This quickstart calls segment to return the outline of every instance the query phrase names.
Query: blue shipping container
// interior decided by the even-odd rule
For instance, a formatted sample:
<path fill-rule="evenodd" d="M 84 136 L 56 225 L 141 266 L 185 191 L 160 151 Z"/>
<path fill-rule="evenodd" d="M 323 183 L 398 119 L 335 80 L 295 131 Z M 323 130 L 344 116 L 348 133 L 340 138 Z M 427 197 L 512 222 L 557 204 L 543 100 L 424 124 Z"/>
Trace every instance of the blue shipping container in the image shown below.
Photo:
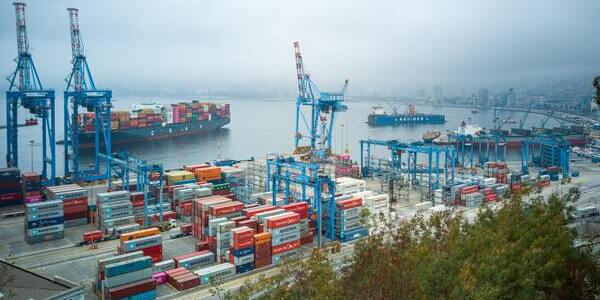
<path fill-rule="evenodd" d="M 254 262 L 250 262 L 252 263 L 243 264 L 243 265 L 236 266 L 236 273 L 239 274 L 251 271 L 254 269 Z"/>
<path fill-rule="evenodd" d="M 122 299 L 133 300 L 152 300 L 157 298 L 157 293 L 156 289 L 154 289 L 148 291 L 133 295 L 130 296 Z"/>
<path fill-rule="evenodd" d="M 234 249 L 234 248 L 231 249 L 234 256 L 240 257 L 255 253 L 254 252 L 254 246 L 250 246 L 250 247 L 238 249 Z"/>
<path fill-rule="evenodd" d="M 354 240 L 359 238 L 368 236 L 369 232 L 368 233 L 368 229 L 363 227 L 355 230 L 345 232 L 341 235 L 340 239 L 342 242 L 346 242 Z"/>
<path fill-rule="evenodd" d="M 38 228 L 43 227 L 56 225 L 63 224 L 64 222 L 64 217 L 60 216 L 61 217 L 56 217 L 52 218 L 35 220 L 29 221 L 27 223 L 27 228 L 30 229 Z"/>
<path fill-rule="evenodd" d="M 111 277 L 116 276 L 122 274 L 128 273 L 143 269 L 152 267 L 152 261 L 150 256 L 146 256 L 144 257 L 136 258 L 134 259 L 105 266 L 105 277 Z"/>

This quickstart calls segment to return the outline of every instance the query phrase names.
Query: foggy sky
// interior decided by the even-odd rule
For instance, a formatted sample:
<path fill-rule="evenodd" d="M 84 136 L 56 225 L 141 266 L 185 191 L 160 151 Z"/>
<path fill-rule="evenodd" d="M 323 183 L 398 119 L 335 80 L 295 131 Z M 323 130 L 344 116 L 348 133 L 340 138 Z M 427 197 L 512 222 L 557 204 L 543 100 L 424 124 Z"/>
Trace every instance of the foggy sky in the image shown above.
<path fill-rule="evenodd" d="M 59 91 L 65 88 L 64 78 L 69 74 L 71 54 L 67 7 L 80 8 L 80 27 L 87 55 L 97 86 L 121 89 L 167 88 L 204 89 L 270 89 L 294 93 L 296 86 L 292 41 L 299 40 L 307 69 L 322 90 L 338 90 L 346 77 L 351 80 L 350 92 L 358 93 L 375 90 L 392 91 L 430 87 L 436 84 L 458 88 L 475 89 L 482 86 L 497 86 L 534 78 L 570 76 L 600 71 L 600 41 L 598 37 L 600 1 L 480 1 L 339 1 L 323 0 L 285 1 L 278 0 L 252 1 L 205 0 L 201 1 L 27 1 L 26 14 L 30 46 L 38 71 L 46 85 Z M 0 74 L 3 78 L 12 72 L 17 51 L 12 1 L 3 1 L 0 5 Z"/>

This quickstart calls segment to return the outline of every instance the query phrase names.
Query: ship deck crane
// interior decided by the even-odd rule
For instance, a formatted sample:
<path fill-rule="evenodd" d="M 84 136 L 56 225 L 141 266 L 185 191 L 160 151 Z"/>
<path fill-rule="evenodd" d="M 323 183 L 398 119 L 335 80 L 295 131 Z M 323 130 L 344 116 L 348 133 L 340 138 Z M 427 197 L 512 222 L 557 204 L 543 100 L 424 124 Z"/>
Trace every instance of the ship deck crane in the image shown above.
<path fill-rule="evenodd" d="M 69 14 L 72 55 L 72 70 L 67 79 L 67 84 L 64 94 L 64 102 L 65 170 L 65 177 L 71 177 L 76 181 L 89 181 L 106 178 L 110 175 L 110 166 L 107 159 L 104 160 L 107 168 L 106 173 L 100 174 L 101 153 L 111 155 L 111 128 L 110 124 L 112 91 L 105 89 L 97 89 L 94 82 L 85 54 L 79 28 L 78 9 L 70 8 L 66 10 Z M 79 141 L 78 136 L 80 128 L 78 119 L 80 108 L 95 113 L 94 121 L 95 139 L 95 162 L 92 170 L 82 170 L 79 165 Z"/>
<path fill-rule="evenodd" d="M 331 152 L 333 131 L 336 114 L 347 110 L 347 106 L 344 103 L 344 96 L 349 82 L 347 78 L 340 92 L 320 92 L 316 85 L 311 79 L 309 74 L 305 72 L 302 57 L 299 46 L 299 42 L 295 41 L 294 44 L 298 86 L 299 93 L 296 102 L 295 143 L 295 154 L 302 154 L 310 152 L 310 155 L 322 158 L 328 156 Z M 311 112 L 304 112 L 304 107 L 308 107 Z"/>
<path fill-rule="evenodd" d="M 15 2 L 16 23 L 18 54 L 16 70 L 8 77 L 10 84 L 6 95 L 7 99 L 6 106 L 7 121 L 6 125 L 7 133 L 7 167 L 19 167 L 18 150 L 18 111 L 19 105 L 28 110 L 32 114 L 42 120 L 42 169 L 41 174 L 44 184 L 54 185 L 56 174 L 55 137 L 55 94 L 54 90 L 44 88 L 42 84 L 30 53 L 25 20 L 25 3 Z"/>

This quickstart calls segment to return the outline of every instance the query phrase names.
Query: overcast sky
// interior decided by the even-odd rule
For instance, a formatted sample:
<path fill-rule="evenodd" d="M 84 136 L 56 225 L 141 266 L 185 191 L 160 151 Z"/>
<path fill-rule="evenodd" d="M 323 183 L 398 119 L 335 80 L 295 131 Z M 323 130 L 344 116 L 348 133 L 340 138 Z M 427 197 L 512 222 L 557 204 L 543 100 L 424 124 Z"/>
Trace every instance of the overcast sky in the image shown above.
<path fill-rule="evenodd" d="M 474 1 L 399 1 L 340 1 L 324 0 L 284 1 L 280 0 L 252 1 L 205 0 L 201 1 L 42 1 L 27 1 L 26 14 L 31 51 L 42 80 L 55 89 L 62 90 L 70 67 L 70 41 L 66 7 L 80 8 L 80 26 L 87 55 L 97 86 L 136 89 L 182 87 L 188 89 L 216 88 L 253 89 L 264 88 L 295 92 L 295 70 L 292 42 L 299 39 L 306 67 L 322 90 L 335 90 L 340 88 L 345 78 L 351 79 L 351 91 L 383 90 L 388 91 L 431 87 L 435 84 L 458 88 L 475 88 L 551 76 L 569 76 L 600 71 L 600 41 L 598 37 L 600 1 L 526 1 L 520 0 Z M 17 49 L 12 1 L 2 1 L 0 11 L 0 75 L 6 76 L 13 70 Z"/>

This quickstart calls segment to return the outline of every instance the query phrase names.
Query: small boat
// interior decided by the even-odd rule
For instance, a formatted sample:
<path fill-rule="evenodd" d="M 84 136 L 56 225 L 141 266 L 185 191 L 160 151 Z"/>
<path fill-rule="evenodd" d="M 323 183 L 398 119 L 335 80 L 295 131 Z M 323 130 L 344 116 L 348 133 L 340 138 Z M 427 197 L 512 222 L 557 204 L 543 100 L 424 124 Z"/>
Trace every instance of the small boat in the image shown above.
<path fill-rule="evenodd" d="M 441 132 L 439 131 L 427 131 L 427 132 L 423 134 L 423 138 L 424 142 L 429 143 L 430 143 L 437 139 L 441 136 Z"/>
<path fill-rule="evenodd" d="M 501 121 L 502 123 L 507 124 L 516 124 L 517 122 L 517 121 L 511 118 L 507 118 L 509 119 L 505 119 Z"/>

